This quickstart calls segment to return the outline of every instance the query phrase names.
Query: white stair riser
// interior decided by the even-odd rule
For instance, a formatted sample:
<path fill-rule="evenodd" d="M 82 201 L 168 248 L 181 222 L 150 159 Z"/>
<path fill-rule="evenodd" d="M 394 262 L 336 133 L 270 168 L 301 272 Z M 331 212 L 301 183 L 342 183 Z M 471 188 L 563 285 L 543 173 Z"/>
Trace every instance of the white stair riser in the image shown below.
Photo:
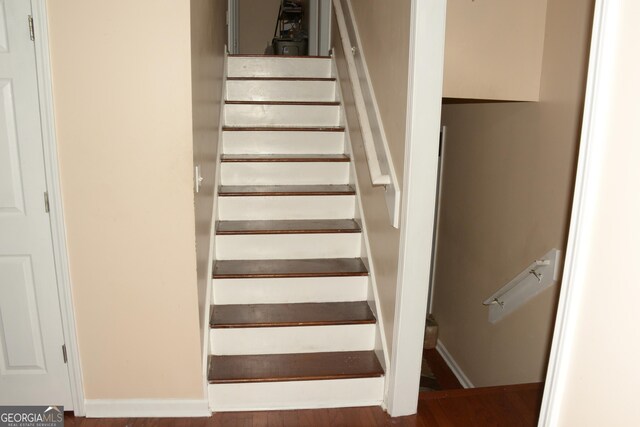
<path fill-rule="evenodd" d="M 222 162 L 221 167 L 221 185 L 296 185 L 349 184 L 349 162 Z"/>
<path fill-rule="evenodd" d="M 265 304 L 288 303 L 311 303 L 334 302 L 361 301 L 368 300 L 368 276 L 354 276 L 352 277 L 322 277 L 300 278 L 214 279 L 212 289 L 213 294 L 211 303 L 216 305 L 237 304 Z"/>
<path fill-rule="evenodd" d="M 384 391 L 384 377 L 307 381 L 298 381 L 255 383 L 209 384 L 209 397 L 210 407 L 214 412 L 233 411 L 303 409 L 345 407 L 376 406 L 381 405 Z"/>
<path fill-rule="evenodd" d="M 231 260 L 238 259 L 247 260 L 270 259 L 300 259 L 323 258 L 353 258 L 361 256 L 361 233 L 334 233 L 330 234 L 282 234 L 252 235 L 216 235 L 216 260 Z"/>
<path fill-rule="evenodd" d="M 219 220 L 269 220 L 292 219 L 338 219 L 353 218 L 355 210 L 355 196 L 348 196 L 277 196 L 219 197 L 218 201 L 219 215 Z"/>
<path fill-rule="evenodd" d="M 241 101 L 336 101 L 336 81 L 307 81 L 257 80 L 229 80 L 227 84 L 226 100 Z"/>
<path fill-rule="evenodd" d="M 223 133 L 223 154 L 340 154 L 344 153 L 344 132 L 329 132 L 279 131 L 228 131 Z"/>
<path fill-rule="evenodd" d="M 280 105 L 258 104 L 225 104 L 225 117 L 224 121 L 226 126 L 284 126 L 299 127 L 308 126 L 325 127 L 338 126 L 340 123 L 340 106 L 336 105 Z"/>
<path fill-rule="evenodd" d="M 227 75 L 230 77 L 301 77 L 324 78 L 331 77 L 331 60 L 327 58 L 285 58 L 281 57 L 277 58 L 259 57 L 229 57 L 228 62 Z"/>
<path fill-rule="evenodd" d="M 305 353 L 322 352 L 349 351 L 366 351 L 374 349 L 375 341 L 375 324 L 360 325 L 303 326 L 289 327 L 247 328 L 216 328 L 210 329 L 210 354 L 219 355 L 269 354 Z"/>

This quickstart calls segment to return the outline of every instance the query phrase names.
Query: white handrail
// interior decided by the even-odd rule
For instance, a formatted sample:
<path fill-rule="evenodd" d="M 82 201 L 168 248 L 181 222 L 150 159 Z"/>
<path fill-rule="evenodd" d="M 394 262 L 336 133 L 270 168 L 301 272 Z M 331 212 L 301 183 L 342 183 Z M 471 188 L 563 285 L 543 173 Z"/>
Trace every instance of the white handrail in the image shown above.
<path fill-rule="evenodd" d="M 390 185 L 392 181 L 389 174 L 383 174 L 375 147 L 373 135 L 359 78 L 352 48 L 342 7 L 340 0 L 333 0 L 337 23 L 347 64 L 348 71 L 355 101 L 356 109 L 361 129 L 364 144 L 364 148 L 368 166 L 371 181 L 373 186 L 385 186 Z"/>

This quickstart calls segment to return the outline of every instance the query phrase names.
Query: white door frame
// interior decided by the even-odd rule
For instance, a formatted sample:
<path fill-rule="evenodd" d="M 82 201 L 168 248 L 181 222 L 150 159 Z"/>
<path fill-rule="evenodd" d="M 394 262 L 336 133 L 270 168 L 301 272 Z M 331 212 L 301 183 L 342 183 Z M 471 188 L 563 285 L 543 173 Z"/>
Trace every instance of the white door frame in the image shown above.
<path fill-rule="evenodd" d="M 54 259 L 64 337 L 66 346 L 70 383 L 75 415 L 84 417 L 84 394 L 76 331 L 76 325 L 70 277 L 65 225 L 63 211 L 55 126 L 48 28 L 46 0 L 31 0 L 35 37 L 35 50 L 40 112 L 42 127 L 42 137 L 47 189 L 49 197 L 50 215 Z"/>
<path fill-rule="evenodd" d="M 388 375 L 387 408 L 392 417 L 414 414 L 417 409 L 422 353 L 428 294 L 430 265 L 437 186 L 437 173 L 442 97 L 446 11 L 446 0 L 412 0 L 409 57 L 409 73 L 407 97 L 407 115 L 400 245 L 392 353 Z"/>
<path fill-rule="evenodd" d="M 311 9 L 309 19 L 310 24 L 309 45 L 309 54 L 325 56 L 329 54 L 331 35 L 331 0 L 310 0 L 309 5 Z M 239 21 L 238 0 L 227 0 L 227 40 L 228 50 L 230 54 L 239 54 Z"/>
<path fill-rule="evenodd" d="M 415 413 L 417 405 L 419 369 L 418 355 L 421 351 L 427 293 L 423 284 L 428 278 L 428 267 L 423 261 L 429 259 L 429 246 L 418 241 L 431 235 L 435 189 L 435 180 L 431 155 L 437 142 L 436 134 L 441 112 L 434 105 L 435 90 L 441 90 L 442 75 L 436 75 L 443 55 L 446 0 L 429 0 L 425 2 L 412 0 L 412 11 L 407 139 L 406 146 L 402 229 L 393 350 L 389 375 L 388 408 L 393 417 Z M 607 103 L 600 101 L 607 96 L 607 84 L 613 77 L 607 60 L 616 50 L 616 39 L 619 35 L 616 28 L 615 2 L 596 0 L 581 139 L 565 264 L 542 405 L 538 425 L 542 427 L 558 425 L 563 392 L 565 388 L 567 367 L 572 361 L 571 351 L 580 308 L 580 274 L 587 262 L 588 247 L 581 244 L 590 237 L 598 187 L 597 172 L 604 157 L 597 152 L 602 149 L 596 138 L 599 127 L 606 118 Z M 413 76 L 421 76 L 417 83 Z"/>
<path fill-rule="evenodd" d="M 228 0 L 227 5 L 226 19 L 227 23 L 227 49 L 230 54 L 238 54 L 239 52 L 238 17 L 238 0 Z"/>
<path fill-rule="evenodd" d="M 609 105 L 606 101 L 608 97 L 608 86 L 614 77 L 610 66 L 613 61 L 609 60 L 617 49 L 617 38 L 620 37 L 615 9 L 619 7 L 619 3 L 603 0 L 596 0 L 594 14 L 583 120 L 569 233 L 561 288 L 543 398 L 538 426 L 558 426 L 563 394 L 566 385 L 568 368 L 572 360 L 571 350 L 574 343 L 576 326 L 580 312 L 581 277 L 589 263 L 589 241 L 592 234 L 592 222 L 597 206 L 597 198 L 600 185 L 598 178 L 598 172 L 605 157 L 600 152 L 604 149 L 599 132 L 607 120 Z"/>

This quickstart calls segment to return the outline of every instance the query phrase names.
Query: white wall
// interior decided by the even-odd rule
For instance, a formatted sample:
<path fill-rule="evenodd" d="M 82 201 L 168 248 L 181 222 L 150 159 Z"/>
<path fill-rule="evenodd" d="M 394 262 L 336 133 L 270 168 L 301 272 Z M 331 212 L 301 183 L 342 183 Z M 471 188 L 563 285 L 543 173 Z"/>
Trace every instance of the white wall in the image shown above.
<path fill-rule="evenodd" d="M 640 330 L 638 323 L 640 292 L 637 269 L 640 258 L 640 192 L 637 187 L 640 182 L 640 110 L 637 103 L 640 98 L 640 58 L 638 54 L 640 3 L 636 0 L 620 0 L 616 2 L 598 1 L 596 7 L 606 4 L 607 12 L 604 16 L 601 67 L 591 104 L 587 93 L 587 110 L 593 105 L 593 125 L 583 133 L 583 145 L 590 135 L 589 146 L 592 150 L 587 160 L 590 164 L 582 206 L 580 223 L 572 222 L 572 232 L 577 231 L 576 240 L 569 240 L 569 247 L 576 243 L 575 262 L 569 276 L 565 275 L 562 304 L 571 291 L 567 316 L 559 318 L 558 324 L 564 326 L 564 336 L 556 332 L 555 344 L 562 352 L 556 375 L 549 377 L 547 394 L 552 404 L 551 418 L 547 425 L 572 426 L 640 426 L 640 405 L 638 399 L 640 384 Z"/>

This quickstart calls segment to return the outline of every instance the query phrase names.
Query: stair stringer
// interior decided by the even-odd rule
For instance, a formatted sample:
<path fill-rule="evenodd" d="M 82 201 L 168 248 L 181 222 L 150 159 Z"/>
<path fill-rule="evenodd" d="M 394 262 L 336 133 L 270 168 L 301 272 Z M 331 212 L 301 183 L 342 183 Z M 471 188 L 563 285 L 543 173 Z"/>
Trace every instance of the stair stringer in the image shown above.
<path fill-rule="evenodd" d="M 220 108 L 218 132 L 218 140 L 215 165 L 215 175 L 213 185 L 213 204 L 212 217 L 210 227 L 211 231 L 209 247 L 209 255 L 207 271 L 207 285 L 205 299 L 205 305 L 203 309 L 202 330 L 203 335 L 202 342 L 202 376 L 203 380 L 204 394 L 208 401 L 209 386 L 208 379 L 208 361 L 210 345 L 210 329 L 209 322 L 211 307 L 213 300 L 213 281 L 212 277 L 215 258 L 215 225 L 219 218 L 218 207 L 218 191 L 221 179 L 221 155 L 223 148 L 223 131 L 225 115 L 226 85 L 228 73 L 228 53 L 227 48 L 225 45 L 223 62 L 222 93 L 220 104 Z M 194 180 L 199 178 L 194 176 Z"/>
<path fill-rule="evenodd" d="M 369 260 L 372 259 L 366 223 L 363 213 L 364 210 L 362 205 L 360 187 L 358 182 L 355 164 L 355 158 L 350 137 L 350 127 L 346 116 L 345 107 L 345 103 L 340 82 L 341 79 L 337 67 L 334 53 L 332 48 L 331 55 L 332 77 L 336 77 L 336 99 L 341 103 L 340 120 L 345 128 L 344 140 L 345 148 L 345 154 L 349 155 L 351 159 L 349 163 L 350 173 L 350 183 L 356 190 L 356 202 L 354 218 L 360 222 L 362 231 L 361 234 L 362 241 L 361 246 L 361 257 L 369 272 L 368 281 L 368 296 L 367 300 L 371 309 L 374 313 L 377 319 L 376 328 L 376 337 L 374 349 L 379 359 L 383 362 L 385 374 L 384 379 L 384 392 L 382 406 L 386 411 L 386 400 L 388 389 L 388 373 L 390 369 L 390 356 L 384 329 L 384 318 L 379 306 L 379 295 L 377 286 L 375 269 L 373 265 Z"/>

